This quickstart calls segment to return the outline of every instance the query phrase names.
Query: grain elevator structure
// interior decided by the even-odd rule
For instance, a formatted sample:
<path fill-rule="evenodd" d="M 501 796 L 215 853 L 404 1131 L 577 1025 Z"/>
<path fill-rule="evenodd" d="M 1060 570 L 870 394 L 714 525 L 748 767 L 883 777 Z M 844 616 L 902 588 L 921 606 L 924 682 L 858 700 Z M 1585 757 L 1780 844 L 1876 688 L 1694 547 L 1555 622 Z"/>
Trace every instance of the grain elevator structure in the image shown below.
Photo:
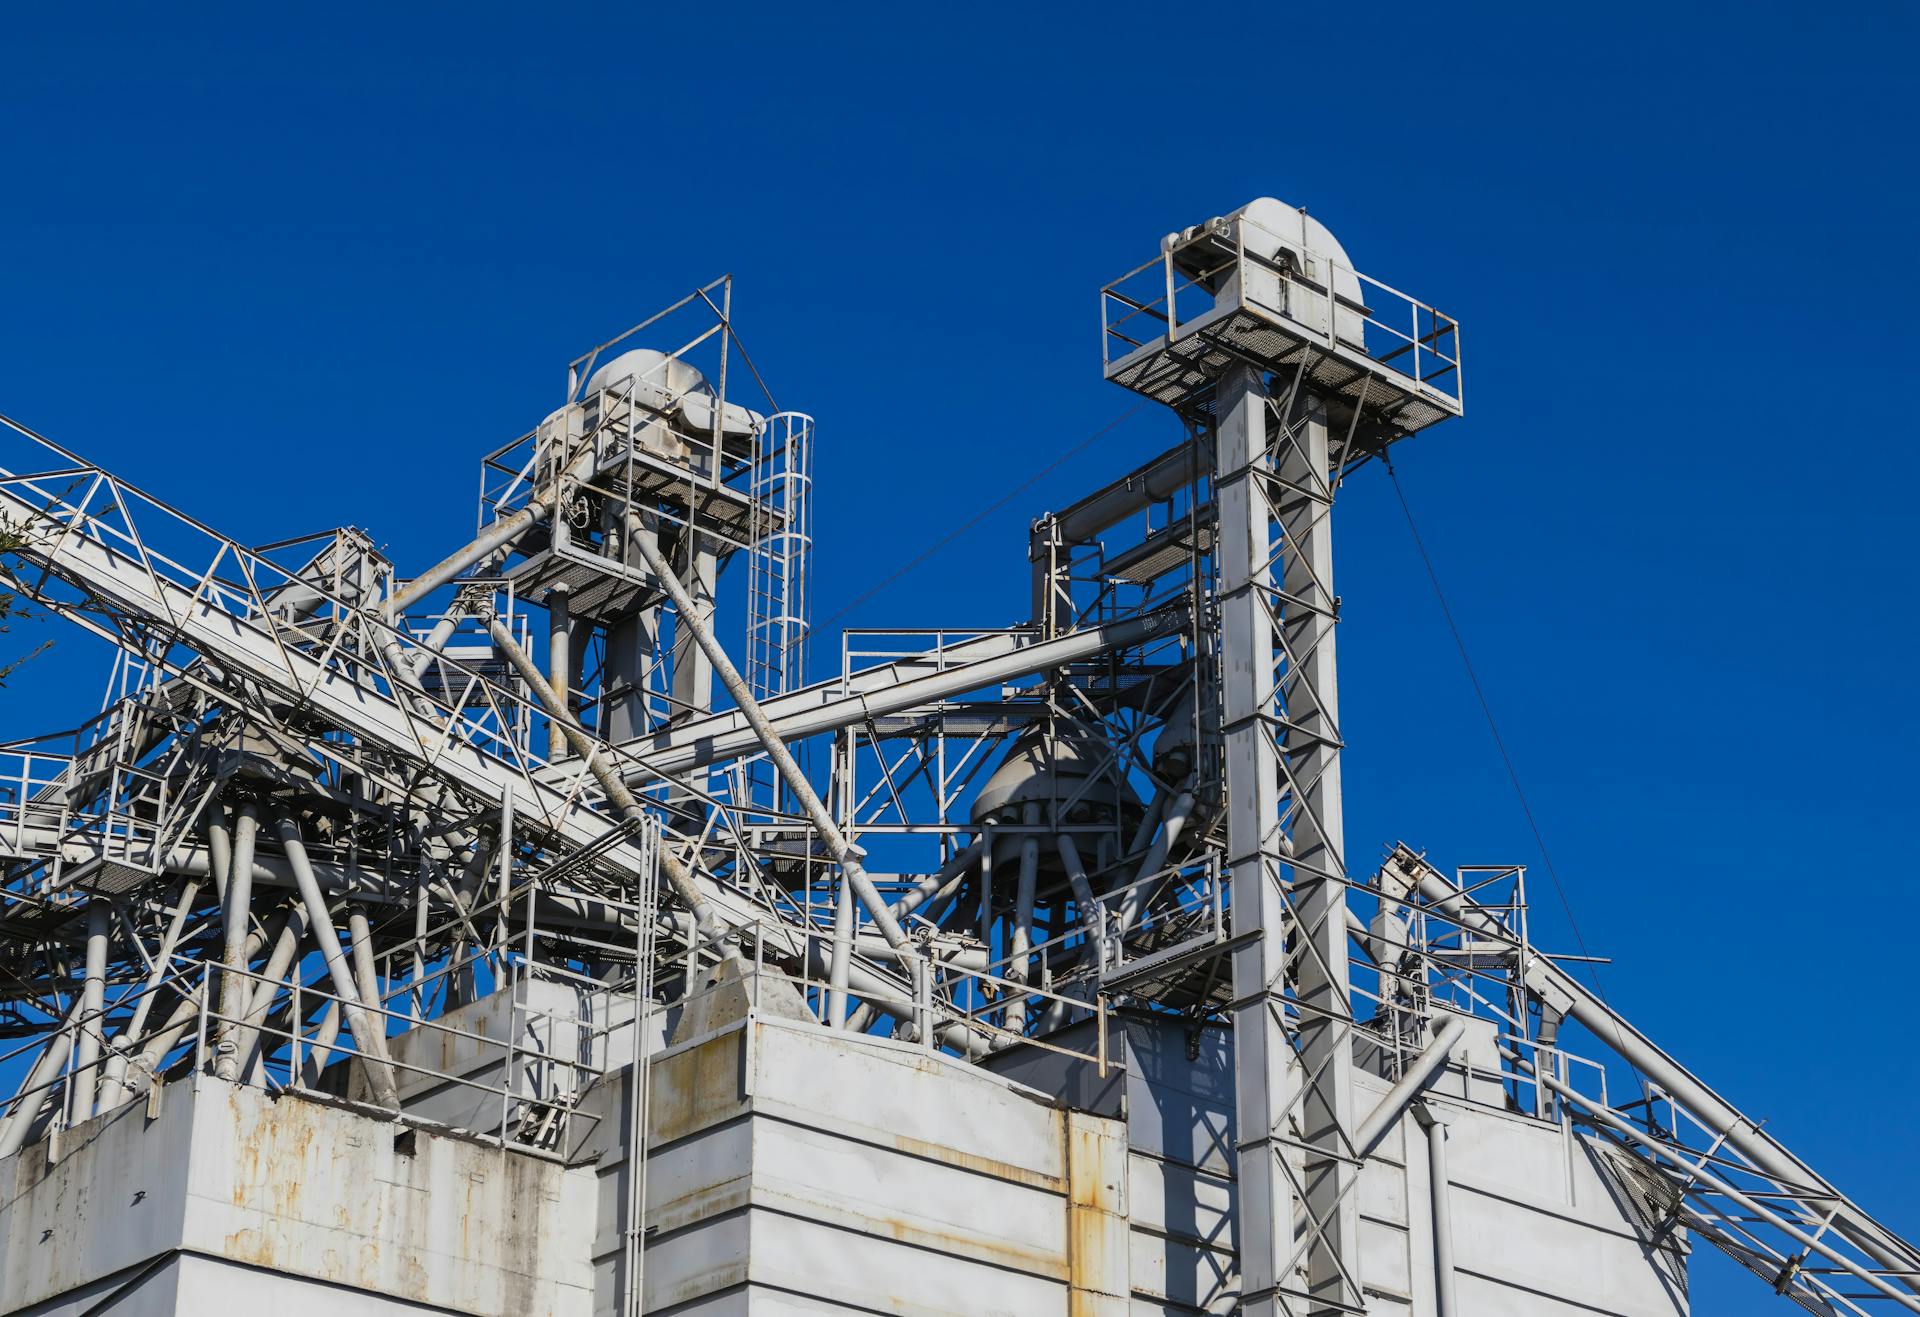
<path fill-rule="evenodd" d="M 1166 451 L 1030 526 L 1031 614 L 1012 627 L 810 634 L 814 414 L 775 403 L 779 347 L 740 343 L 724 278 L 569 363 L 562 403 L 509 444 L 481 446 L 474 536 L 433 565 L 397 564 L 354 526 L 251 548 L 9 418 L 0 431 L 0 587 L 114 647 L 105 701 L 76 725 L 13 706 L 0 779 L 0 1311 L 41 1317 L 254 1310 L 298 1314 L 874 1314 L 1666 1317 L 1688 1313 L 1691 1254 L 1717 1248 L 1754 1275 L 1754 1302 L 1834 1315 L 1920 1309 L 1920 1253 L 1609 1006 L 1529 929 L 1527 871 L 1343 830 L 1335 501 L 1391 450 L 1464 411 L 1459 326 L 1446 314 L 1358 270 L 1332 232 L 1305 211 L 1267 198 L 1181 231 L 1101 293 L 1105 378 L 1165 408 Z"/>

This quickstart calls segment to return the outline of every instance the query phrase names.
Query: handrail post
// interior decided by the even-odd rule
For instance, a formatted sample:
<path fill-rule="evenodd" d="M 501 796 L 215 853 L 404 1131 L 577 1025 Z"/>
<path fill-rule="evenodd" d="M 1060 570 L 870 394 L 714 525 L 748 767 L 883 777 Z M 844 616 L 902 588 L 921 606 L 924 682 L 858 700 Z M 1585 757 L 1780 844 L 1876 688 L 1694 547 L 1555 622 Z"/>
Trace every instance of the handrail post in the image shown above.
<path fill-rule="evenodd" d="M 499 1133 L 501 1148 L 506 1148 L 509 1142 L 510 1096 L 518 1075 L 515 1068 L 518 1002 L 510 996 L 506 1036 L 505 1064 L 501 1089 L 501 1117 Z"/>
<path fill-rule="evenodd" d="M 1176 284 L 1172 256 L 1173 247 L 1169 246 L 1163 253 L 1162 257 L 1165 275 L 1166 320 L 1167 324 L 1167 342 L 1170 349 L 1173 345 L 1177 329 Z"/>
<path fill-rule="evenodd" d="M 1420 362 L 1420 353 L 1419 302 L 1409 299 L 1412 322 L 1412 377 L 1417 390 L 1422 386 L 1422 378 Z"/>
<path fill-rule="evenodd" d="M 300 1043 L 304 1019 L 301 1007 L 301 973 L 297 964 L 291 976 L 291 996 L 289 1026 L 289 1056 L 288 1087 L 293 1088 L 303 1087 Z"/>
<path fill-rule="evenodd" d="M 932 968 L 930 958 L 923 957 L 908 961 L 914 977 L 915 999 L 915 1027 L 918 1040 L 923 1049 L 929 1051 L 935 1050 L 932 1016 Z"/>
<path fill-rule="evenodd" d="M 210 1002 L 209 980 L 213 962 L 205 962 L 201 968 L 201 982 L 199 996 L 199 1007 L 196 1013 L 195 1068 L 197 1086 L 199 1075 L 204 1073 L 206 1065 L 207 1012 Z"/>
<path fill-rule="evenodd" d="M 1103 1080 L 1107 1077 L 1109 1052 L 1108 1027 L 1108 1008 L 1106 992 L 1096 992 L 1097 1028 L 1097 1053 L 1098 1077 Z"/>

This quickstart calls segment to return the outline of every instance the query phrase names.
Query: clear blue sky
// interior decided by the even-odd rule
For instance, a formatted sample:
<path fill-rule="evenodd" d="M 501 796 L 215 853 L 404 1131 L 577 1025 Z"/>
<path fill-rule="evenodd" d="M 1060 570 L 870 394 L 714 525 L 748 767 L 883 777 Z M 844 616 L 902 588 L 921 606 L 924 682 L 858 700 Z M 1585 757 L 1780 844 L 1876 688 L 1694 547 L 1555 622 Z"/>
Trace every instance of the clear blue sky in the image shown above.
<path fill-rule="evenodd" d="M 1914 256 L 1915 9 L 1893 4 L 1728 7 L 1660 6 L 1131 6 L 721 10 L 340 6 L 308 24 L 254 8 L 13 10 L 0 37 L 0 407 L 247 541 L 355 522 L 417 568 L 471 527 L 476 458 L 554 406 L 568 358 L 699 281 L 733 270 L 740 328 L 782 400 L 819 416 L 817 613 L 830 614 L 940 533 L 1127 408 L 1098 372 L 1097 288 L 1151 254 L 1159 236 L 1267 192 L 1317 212 L 1364 268 L 1457 314 L 1464 324 L 1469 415 L 1403 447 L 1399 468 L 1574 904 L 1614 1002 L 1894 1226 L 1920 1234 L 1909 841 L 1915 830 L 1913 403 L 1920 291 Z M 1348 485 L 1338 520 L 1350 851 L 1406 837 L 1444 864 L 1539 860 L 1384 479 L 1371 470 Z M 1009 623 L 1023 614 L 1025 521 L 1173 441 L 1171 417 L 1136 416 L 847 620 L 858 624 Z M 67 637 L 0 697 L 9 735 L 76 718 L 98 698 L 85 642 Z M 1755 1283 L 1704 1267 L 1699 1314 L 1783 1310 Z M 1538 935 L 1569 948 L 1564 917 L 1543 905 Z"/>

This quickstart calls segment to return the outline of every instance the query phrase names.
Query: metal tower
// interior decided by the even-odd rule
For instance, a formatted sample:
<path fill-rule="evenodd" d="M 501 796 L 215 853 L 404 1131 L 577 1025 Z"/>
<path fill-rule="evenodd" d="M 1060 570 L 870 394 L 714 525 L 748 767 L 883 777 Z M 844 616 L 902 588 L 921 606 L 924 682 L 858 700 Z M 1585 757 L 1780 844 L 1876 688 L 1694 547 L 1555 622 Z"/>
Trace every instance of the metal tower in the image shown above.
<path fill-rule="evenodd" d="M 1353 1027 L 1348 967 L 1347 872 L 1342 813 L 1331 511 L 1342 473 L 1393 441 L 1461 410 L 1457 328 L 1452 321 L 1404 297 L 1392 322 L 1329 231 L 1304 212 L 1265 199 L 1163 241 L 1161 256 L 1105 290 L 1107 377 L 1172 407 L 1212 449 L 1217 640 L 1214 652 L 1227 804 L 1226 848 L 1235 949 L 1232 970 L 1244 1307 L 1248 1312 L 1363 1312 L 1354 1192 L 1359 1162 L 1352 1097 Z"/>

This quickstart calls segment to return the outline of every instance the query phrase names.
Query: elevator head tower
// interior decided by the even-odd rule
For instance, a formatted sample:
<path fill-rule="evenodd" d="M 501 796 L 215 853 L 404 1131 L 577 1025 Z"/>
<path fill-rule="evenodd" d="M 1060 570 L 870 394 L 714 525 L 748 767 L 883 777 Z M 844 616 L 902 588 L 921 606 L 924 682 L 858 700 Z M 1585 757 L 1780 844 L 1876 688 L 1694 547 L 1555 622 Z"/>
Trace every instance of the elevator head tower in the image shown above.
<path fill-rule="evenodd" d="M 1353 1066 L 1355 1041 L 1348 967 L 1348 867 L 1342 817 L 1332 510 L 1343 473 L 1393 442 L 1461 412 L 1459 330 L 1452 320 L 1358 273 L 1332 232 L 1304 211 L 1264 197 L 1228 214 L 1164 237 L 1159 256 L 1104 291 L 1107 378 L 1173 408 L 1212 452 L 1214 626 L 1202 630 L 1224 779 L 1224 854 L 1235 938 L 1232 972 L 1243 1310 L 1249 1312 L 1362 1311 Z M 1302 1155 L 1299 1173 L 1290 1172 L 1288 1124 L 1297 1105 Z"/>

